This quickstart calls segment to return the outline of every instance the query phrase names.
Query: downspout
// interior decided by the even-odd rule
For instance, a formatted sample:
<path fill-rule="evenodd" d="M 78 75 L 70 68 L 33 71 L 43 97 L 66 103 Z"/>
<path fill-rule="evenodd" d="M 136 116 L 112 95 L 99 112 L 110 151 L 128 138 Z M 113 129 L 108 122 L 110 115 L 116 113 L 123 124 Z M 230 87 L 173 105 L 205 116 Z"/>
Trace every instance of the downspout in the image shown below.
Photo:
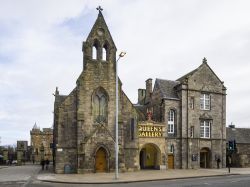
<path fill-rule="evenodd" d="M 221 159 L 222 163 L 222 167 L 223 167 L 224 161 L 224 148 L 223 150 L 224 144 L 223 146 L 224 142 L 223 140 L 224 138 L 224 120 L 223 122 L 224 114 L 224 110 L 226 110 L 226 106 L 225 107 L 224 109 L 224 104 L 226 105 L 225 98 L 224 99 L 225 95 L 223 87 L 222 89 L 222 112 L 221 110 L 222 115 L 220 116 L 222 116 L 221 121 L 222 130 L 221 141 L 221 151 L 222 155 L 221 153 L 222 157 Z M 226 150 L 226 147 L 225 148 Z"/>
<path fill-rule="evenodd" d="M 186 108 L 187 106 L 186 111 L 187 119 L 186 122 L 187 120 L 186 124 L 187 122 L 186 127 L 187 141 L 187 170 L 189 167 L 189 146 L 188 131 L 188 122 L 189 118 L 188 113 L 188 78 L 187 81 L 187 95 L 186 93 L 187 97 L 186 99 L 187 101 Z"/>

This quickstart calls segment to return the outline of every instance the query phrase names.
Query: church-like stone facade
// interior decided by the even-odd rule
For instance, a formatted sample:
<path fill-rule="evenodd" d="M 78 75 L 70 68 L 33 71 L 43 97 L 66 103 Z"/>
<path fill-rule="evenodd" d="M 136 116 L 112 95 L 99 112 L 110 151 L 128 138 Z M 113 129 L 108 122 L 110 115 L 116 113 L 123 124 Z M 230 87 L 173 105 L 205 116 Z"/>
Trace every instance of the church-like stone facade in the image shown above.
<path fill-rule="evenodd" d="M 43 159 L 47 159 L 51 161 L 53 160 L 53 151 L 51 145 L 53 142 L 53 129 L 51 128 L 45 128 L 41 129 L 35 124 L 30 132 L 31 144 L 31 156 L 30 160 L 35 162 L 36 163 L 41 163 L 39 162 Z"/>
<path fill-rule="evenodd" d="M 118 117 L 119 135 L 119 171 L 135 171 L 141 169 L 155 169 L 216 167 L 216 159 L 220 158 L 223 167 L 225 166 L 226 136 L 225 128 L 226 108 L 226 90 L 223 84 L 208 65 L 205 58 L 202 65 L 190 73 L 175 81 L 157 79 L 152 90 L 152 79 L 146 80 L 146 89 L 138 89 L 138 104 L 132 104 L 122 89 L 122 84 L 119 79 L 119 113 Z M 54 113 L 54 141 L 55 173 L 64 173 L 107 172 L 115 170 L 115 143 L 116 79 L 116 47 L 100 9 L 95 23 L 82 47 L 83 54 L 83 71 L 77 80 L 75 89 L 67 96 L 60 95 L 57 88 L 55 92 Z"/>

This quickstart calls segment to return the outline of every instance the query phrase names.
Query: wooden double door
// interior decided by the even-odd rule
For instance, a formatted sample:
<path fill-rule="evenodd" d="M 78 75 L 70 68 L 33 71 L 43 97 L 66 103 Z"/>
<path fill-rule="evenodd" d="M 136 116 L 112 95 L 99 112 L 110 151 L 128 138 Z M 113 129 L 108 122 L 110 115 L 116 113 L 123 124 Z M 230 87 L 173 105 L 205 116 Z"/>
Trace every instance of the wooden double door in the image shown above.
<path fill-rule="evenodd" d="M 95 164 L 95 168 L 96 172 L 106 172 L 107 170 L 107 154 L 105 149 L 103 148 L 99 148 L 97 152 L 96 153 Z"/>

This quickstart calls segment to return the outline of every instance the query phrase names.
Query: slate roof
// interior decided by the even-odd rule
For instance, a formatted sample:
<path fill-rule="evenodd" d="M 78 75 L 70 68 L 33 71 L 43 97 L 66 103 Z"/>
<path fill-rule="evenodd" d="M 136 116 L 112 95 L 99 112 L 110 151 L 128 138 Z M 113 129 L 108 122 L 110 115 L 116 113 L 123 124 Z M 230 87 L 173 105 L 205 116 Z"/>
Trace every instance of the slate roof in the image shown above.
<path fill-rule="evenodd" d="M 249 143 L 250 145 L 250 128 L 233 128 L 227 127 L 226 130 L 227 136 L 226 134 L 227 140 L 227 141 L 232 140 L 236 140 L 236 143 Z"/>
<path fill-rule="evenodd" d="M 156 79 L 155 83 L 159 88 L 163 98 L 168 99 L 179 99 L 179 98 L 176 91 L 174 87 L 178 85 L 179 84 L 181 83 L 178 81 L 166 80 L 160 79 Z"/>

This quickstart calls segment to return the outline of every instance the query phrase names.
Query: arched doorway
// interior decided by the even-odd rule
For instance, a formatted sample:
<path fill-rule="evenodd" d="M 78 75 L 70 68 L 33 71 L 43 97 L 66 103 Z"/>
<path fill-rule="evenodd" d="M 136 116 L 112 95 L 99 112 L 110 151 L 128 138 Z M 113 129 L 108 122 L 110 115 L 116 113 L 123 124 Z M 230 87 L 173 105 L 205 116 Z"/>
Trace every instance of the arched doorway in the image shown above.
<path fill-rule="evenodd" d="M 210 168 L 210 152 L 209 148 L 202 148 L 200 151 L 200 168 Z"/>
<path fill-rule="evenodd" d="M 156 145 L 152 144 L 145 144 L 142 148 L 140 152 L 140 168 L 143 169 L 160 169 L 160 156 L 161 154 L 159 149 Z"/>
<path fill-rule="evenodd" d="M 106 150 L 102 147 L 101 148 L 100 147 L 96 153 L 95 160 L 95 171 L 98 172 L 106 172 L 107 170 L 107 154 Z"/>

